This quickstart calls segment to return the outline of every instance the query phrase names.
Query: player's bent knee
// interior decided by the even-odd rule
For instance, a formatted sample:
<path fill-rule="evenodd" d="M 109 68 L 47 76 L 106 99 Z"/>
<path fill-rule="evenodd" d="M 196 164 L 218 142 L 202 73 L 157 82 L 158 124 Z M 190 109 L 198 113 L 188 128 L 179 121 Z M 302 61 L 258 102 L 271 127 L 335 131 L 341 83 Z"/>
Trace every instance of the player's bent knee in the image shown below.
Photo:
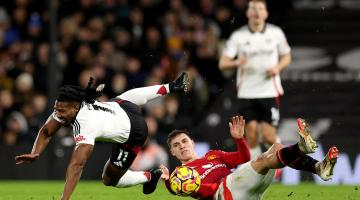
<path fill-rule="evenodd" d="M 256 172 L 264 175 L 267 173 L 268 169 L 267 165 L 268 165 L 267 159 L 267 155 L 268 154 L 264 153 L 261 155 L 256 159 L 252 161 L 252 166 Z"/>
<path fill-rule="evenodd" d="M 274 143 L 273 146 L 276 152 L 277 151 L 281 149 L 284 148 L 284 147 L 285 146 L 280 143 Z"/>
<path fill-rule="evenodd" d="M 274 143 L 268 150 L 267 152 L 270 153 L 276 153 L 276 152 L 284 147 L 282 144 L 278 143 Z"/>

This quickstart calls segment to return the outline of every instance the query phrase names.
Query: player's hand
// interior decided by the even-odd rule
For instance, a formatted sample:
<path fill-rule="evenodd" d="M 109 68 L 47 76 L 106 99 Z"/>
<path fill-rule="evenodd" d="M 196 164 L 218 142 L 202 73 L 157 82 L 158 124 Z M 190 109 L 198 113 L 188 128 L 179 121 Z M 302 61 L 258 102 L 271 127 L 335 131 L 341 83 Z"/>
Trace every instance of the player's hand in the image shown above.
<path fill-rule="evenodd" d="M 267 77 L 268 76 L 270 77 L 278 75 L 280 72 L 279 68 L 277 67 L 273 67 L 266 70 Z"/>
<path fill-rule="evenodd" d="M 229 122 L 229 126 L 231 135 L 234 139 L 239 139 L 243 138 L 244 134 L 245 124 L 245 118 L 244 120 L 243 116 L 236 116 L 232 117 L 231 122 Z"/>
<path fill-rule="evenodd" d="M 238 59 L 234 60 L 234 64 L 239 67 L 245 64 L 247 61 L 246 57 L 242 56 L 241 55 Z"/>
<path fill-rule="evenodd" d="M 39 159 L 39 154 L 25 154 L 17 156 L 16 155 L 15 160 L 17 165 L 27 163 L 31 163 Z"/>
<path fill-rule="evenodd" d="M 161 165 L 159 166 L 162 172 L 161 179 L 165 181 L 169 179 L 169 172 L 168 168 L 163 165 Z"/>

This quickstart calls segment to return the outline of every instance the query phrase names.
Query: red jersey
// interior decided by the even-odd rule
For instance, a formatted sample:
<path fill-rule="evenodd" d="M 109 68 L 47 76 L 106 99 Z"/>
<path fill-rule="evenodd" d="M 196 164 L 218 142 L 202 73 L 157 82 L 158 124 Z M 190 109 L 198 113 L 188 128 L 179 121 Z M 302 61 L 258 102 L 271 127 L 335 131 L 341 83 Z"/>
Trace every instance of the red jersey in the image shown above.
<path fill-rule="evenodd" d="M 191 197 L 198 199 L 213 199 L 213 196 L 217 190 L 221 182 L 225 177 L 231 173 L 231 169 L 236 168 L 240 164 L 250 161 L 250 152 L 246 142 L 243 138 L 236 141 L 238 148 L 238 152 L 226 152 L 218 150 L 213 150 L 209 151 L 206 155 L 191 162 L 186 164 L 185 165 L 195 169 L 199 173 L 201 177 L 201 184 L 199 190 Z M 168 179 L 165 183 L 169 191 L 171 192 L 170 187 L 170 183 Z"/>

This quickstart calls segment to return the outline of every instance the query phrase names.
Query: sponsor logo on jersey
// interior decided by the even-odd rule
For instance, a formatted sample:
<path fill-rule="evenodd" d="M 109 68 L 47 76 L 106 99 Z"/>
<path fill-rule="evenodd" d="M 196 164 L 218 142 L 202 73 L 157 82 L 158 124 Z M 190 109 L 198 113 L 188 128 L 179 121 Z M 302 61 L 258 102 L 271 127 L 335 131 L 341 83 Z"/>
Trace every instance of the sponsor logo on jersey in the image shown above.
<path fill-rule="evenodd" d="M 79 136 L 75 137 L 75 142 L 78 143 L 78 142 L 86 140 L 87 139 L 83 136 L 81 135 L 77 135 Z"/>
<path fill-rule="evenodd" d="M 209 173 L 218 168 L 227 168 L 226 164 L 218 164 L 216 165 L 215 165 L 208 169 L 201 175 L 200 174 L 201 179 L 204 179 Z"/>
<path fill-rule="evenodd" d="M 203 165 L 202 168 L 207 169 L 212 167 L 214 165 L 212 164 L 205 164 L 207 165 Z"/>

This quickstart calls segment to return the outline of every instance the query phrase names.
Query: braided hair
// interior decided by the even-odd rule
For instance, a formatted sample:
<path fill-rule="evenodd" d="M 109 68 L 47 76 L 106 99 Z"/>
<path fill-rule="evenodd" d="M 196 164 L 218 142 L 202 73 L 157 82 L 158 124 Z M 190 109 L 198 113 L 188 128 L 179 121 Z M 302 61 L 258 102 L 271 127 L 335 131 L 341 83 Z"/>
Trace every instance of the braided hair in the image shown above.
<path fill-rule="evenodd" d="M 80 103 L 84 101 L 87 103 L 91 103 L 91 104 L 95 102 L 95 99 L 101 96 L 101 92 L 105 85 L 104 84 L 100 84 L 100 85 L 96 87 L 92 87 L 94 81 L 93 77 L 90 77 L 90 79 L 86 88 L 85 89 L 79 86 L 70 85 L 66 85 L 62 86 L 59 90 L 58 95 L 56 100 L 59 102 L 78 102 Z"/>

